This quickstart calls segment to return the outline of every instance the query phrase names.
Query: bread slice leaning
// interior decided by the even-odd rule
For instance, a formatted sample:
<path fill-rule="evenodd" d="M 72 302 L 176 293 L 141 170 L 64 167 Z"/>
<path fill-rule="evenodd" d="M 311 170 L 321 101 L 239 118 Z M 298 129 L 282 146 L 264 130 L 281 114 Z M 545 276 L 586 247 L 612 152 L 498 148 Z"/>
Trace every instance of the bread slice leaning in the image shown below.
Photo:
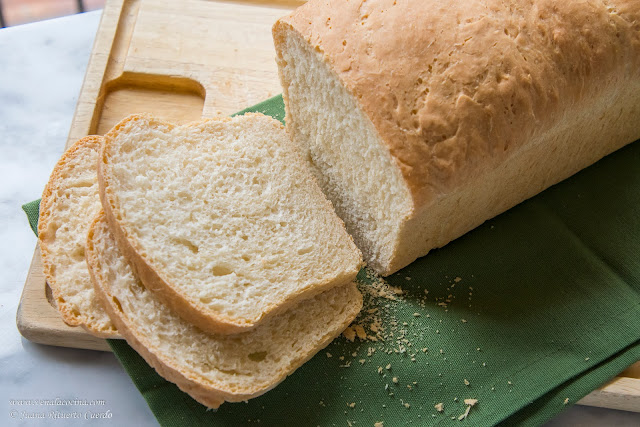
<path fill-rule="evenodd" d="M 87 230 L 91 221 L 101 209 L 98 192 L 97 171 L 97 160 L 102 140 L 101 136 L 89 136 L 79 140 L 68 149 L 57 163 L 46 186 L 42 196 L 38 226 L 38 236 L 45 277 L 52 291 L 58 309 L 64 322 L 72 326 L 82 326 L 94 335 L 107 338 L 117 336 L 117 331 L 104 310 L 97 300 L 85 260 L 85 247 Z"/>
<path fill-rule="evenodd" d="M 247 332 L 235 335 L 219 335 L 206 333 L 180 318 L 143 286 L 119 250 L 102 212 L 94 220 L 88 232 L 87 249 L 87 260 L 97 292 L 118 329 L 128 342 L 159 374 L 179 387 L 205 406 L 215 408 L 225 401 L 234 402 L 243 401 L 260 395 L 274 387 L 342 332 L 354 319 L 362 307 L 362 297 L 354 283 L 336 287 L 304 301 Z"/>
<path fill-rule="evenodd" d="M 229 334 L 247 331 L 302 300 L 354 280 L 362 263 L 361 254 L 317 184 L 279 122 L 262 114 L 248 114 L 243 116 L 202 121 L 182 126 L 175 126 L 146 115 L 134 115 L 122 121 L 106 135 L 99 163 L 100 194 L 108 222 L 124 255 L 134 267 L 143 284 L 181 317 L 208 332 Z"/>

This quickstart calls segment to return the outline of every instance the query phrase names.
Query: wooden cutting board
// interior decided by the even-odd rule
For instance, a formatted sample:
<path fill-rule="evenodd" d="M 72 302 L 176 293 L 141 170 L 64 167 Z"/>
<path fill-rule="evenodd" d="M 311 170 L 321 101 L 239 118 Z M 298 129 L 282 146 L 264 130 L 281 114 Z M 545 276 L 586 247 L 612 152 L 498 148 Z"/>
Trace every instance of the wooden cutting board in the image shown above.
<path fill-rule="evenodd" d="M 281 93 L 270 28 L 277 18 L 305 2 L 301 0 L 246 0 L 242 1 L 170 0 L 108 0 L 104 9 L 66 145 L 90 134 L 103 134 L 119 121 L 131 113 L 149 112 L 161 118 L 180 123 L 220 114 L 227 115 Z M 70 327 L 62 322 L 52 302 L 51 292 L 44 279 L 39 247 L 36 247 L 17 313 L 17 326 L 23 336 L 33 342 L 50 345 L 109 351 L 106 341 L 92 336 L 80 327 Z M 628 369 L 608 384 L 581 400 L 582 404 L 620 409 L 640 411 L 640 361 Z"/>
<path fill-rule="evenodd" d="M 227 115 L 281 93 L 270 28 L 276 20 L 304 2 L 300 0 L 207 1 L 203 0 L 108 0 L 104 9 L 67 141 L 67 147 L 80 138 L 90 134 L 103 134 L 123 118 L 132 113 L 147 112 L 174 122 L 182 123 L 220 114 Z M 51 293 L 44 279 L 39 248 L 35 250 L 17 314 L 17 327 L 24 337 L 34 342 L 52 345 L 109 351 L 105 340 L 93 337 L 80 327 L 70 327 L 62 322 L 52 302 Z"/>

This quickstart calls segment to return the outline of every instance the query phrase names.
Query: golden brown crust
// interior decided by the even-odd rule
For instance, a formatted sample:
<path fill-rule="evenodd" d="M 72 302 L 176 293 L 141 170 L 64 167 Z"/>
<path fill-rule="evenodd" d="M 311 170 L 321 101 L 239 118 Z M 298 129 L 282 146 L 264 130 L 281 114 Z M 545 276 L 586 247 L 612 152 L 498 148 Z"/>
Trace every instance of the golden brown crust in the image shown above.
<path fill-rule="evenodd" d="M 286 27 L 294 29 L 313 47 L 320 52 L 348 91 L 353 94 L 389 149 L 412 192 L 416 212 L 423 209 L 440 196 L 473 180 L 485 171 L 510 158 L 513 152 L 535 140 L 563 119 L 563 112 L 577 108 L 586 108 L 604 94 L 640 77 L 640 2 L 636 0 L 560 2 L 554 0 L 514 1 L 506 6 L 501 0 L 468 1 L 459 7 L 448 3 L 383 0 L 355 1 L 333 0 L 312 0 L 275 24 L 276 47 Z"/>
<path fill-rule="evenodd" d="M 398 219 L 399 232 L 383 250 L 393 255 L 373 262 L 373 267 L 382 275 L 391 274 L 437 247 L 441 247 L 484 222 L 640 137 L 640 0 L 565 2 L 546 0 L 502 2 L 498 0 L 464 2 L 464 6 L 447 3 L 382 0 L 356 1 L 334 0 L 312 0 L 275 24 L 273 33 L 280 70 L 287 65 L 283 54 L 289 36 L 301 38 L 317 53 L 370 120 L 411 191 L 412 212 L 407 219 Z M 289 116 L 287 81 L 283 82 L 285 105 Z"/>
<path fill-rule="evenodd" d="M 122 339 L 122 337 L 114 326 L 114 329 L 100 329 L 93 326 L 93 324 L 81 324 L 77 326 L 81 327 L 89 333 L 96 337 L 100 338 L 109 339 Z M 98 303 L 101 304 L 101 302 L 98 298 Z"/>
<path fill-rule="evenodd" d="M 43 192 L 40 204 L 38 227 L 38 236 L 44 273 L 47 284 L 50 286 L 57 308 L 61 315 L 63 321 L 70 326 L 81 326 L 90 333 L 96 336 L 104 338 L 115 338 L 119 336 L 116 330 L 106 330 L 99 328 L 88 319 L 86 315 L 75 310 L 66 302 L 56 278 L 55 271 L 56 267 L 49 249 L 49 241 L 56 236 L 50 234 L 50 221 L 53 213 L 52 208 L 56 200 L 56 189 L 60 186 L 63 179 L 63 174 L 69 163 L 77 154 L 79 150 L 90 149 L 98 152 L 103 140 L 101 136 L 92 135 L 80 139 L 70 146 L 55 165 L 48 182 Z"/>
<path fill-rule="evenodd" d="M 135 239 L 127 232 L 126 221 L 120 217 L 115 201 L 115 197 L 109 183 L 110 176 L 105 171 L 111 142 L 121 130 L 131 121 L 142 120 L 148 121 L 150 126 L 156 125 L 171 130 L 175 125 L 155 118 L 147 114 L 131 116 L 123 120 L 105 135 L 105 140 L 98 160 L 98 178 L 101 202 L 106 215 L 107 222 L 117 241 L 119 248 L 147 289 L 151 291 L 166 305 L 185 320 L 210 333 L 229 334 L 244 332 L 254 328 L 268 318 L 278 314 L 302 300 L 313 297 L 331 288 L 354 280 L 360 267 L 355 268 L 350 274 L 346 274 L 332 281 L 317 286 L 313 289 L 301 291 L 291 295 L 285 304 L 267 306 L 262 318 L 252 321 L 248 320 L 242 321 L 235 320 L 208 309 L 201 303 L 190 298 L 179 291 L 155 269 L 150 261 L 145 258 L 144 252 Z M 184 126 L 194 126 L 211 121 L 231 121 L 226 117 L 219 117 L 190 123 Z M 247 113 L 246 116 L 265 117 L 259 113 Z M 322 196 L 325 203 L 331 208 L 331 203 Z M 279 128 L 283 128 L 281 124 L 273 120 Z M 345 224 L 341 223 L 343 230 Z"/>
<path fill-rule="evenodd" d="M 95 289 L 111 318 L 124 338 L 161 376 L 177 385 L 182 390 L 204 405 L 212 408 L 216 408 L 225 401 L 232 402 L 241 402 L 260 395 L 273 388 L 327 345 L 347 327 L 356 316 L 362 307 L 362 295 L 356 290 L 359 299 L 356 304 L 349 306 L 344 321 L 334 334 L 329 333 L 324 339 L 306 353 L 306 357 L 293 361 L 290 366 L 284 367 L 268 387 L 255 386 L 238 392 L 231 391 L 223 384 L 215 384 L 202 381 L 185 366 L 181 366 L 175 361 L 162 354 L 143 336 L 137 332 L 135 324 L 118 308 L 109 291 L 109 286 L 102 274 L 94 242 L 96 225 L 105 219 L 105 213 L 101 212 L 91 224 L 87 238 L 87 248 L 86 255 L 90 273 Z M 345 286 L 356 286 L 353 284 Z"/>

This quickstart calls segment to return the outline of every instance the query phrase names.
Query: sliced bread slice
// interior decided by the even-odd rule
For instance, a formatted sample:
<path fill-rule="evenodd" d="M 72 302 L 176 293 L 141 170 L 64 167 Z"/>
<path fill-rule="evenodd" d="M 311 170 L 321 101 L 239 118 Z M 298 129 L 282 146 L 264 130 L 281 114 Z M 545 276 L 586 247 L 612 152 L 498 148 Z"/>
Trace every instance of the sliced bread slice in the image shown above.
<path fill-rule="evenodd" d="M 88 136 L 74 143 L 64 154 L 56 165 L 42 195 L 38 228 L 38 236 L 44 273 L 64 322 L 72 326 L 82 326 L 93 334 L 103 337 L 117 337 L 117 331 L 104 310 L 97 300 L 85 260 L 85 247 L 87 230 L 91 221 L 101 209 L 98 192 L 97 171 L 97 161 L 103 137 L 95 136 Z"/>
<path fill-rule="evenodd" d="M 133 115 L 119 123 L 106 135 L 99 163 L 100 194 L 108 222 L 123 253 L 133 266 L 144 285 L 181 317 L 208 332 L 229 334 L 247 331 L 302 300 L 354 280 L 362 263 L 361 254 L 278 121 L 260 114 L 248 114 L 240 117 L 206 120 L 178 127 L 147 115 Z"/>
<path fill-rule="evenodd" d="M 173 382 L 203 405 L 215 408 L 225 401 L 234 402 L 243 401 L 260 395 L 274 387 L 342 332 L 354 319 L 362 307 L 362 297 L 354 283 L 336 287 L 304 301 L 280 314 L 272 317 L 253 330 L 235 335 L 219 335 L 206 333 L 180 318 L 143 286 L 120 251 L 106 221 L 104 213 L 100 213 L 90 227 L 87 243 L 87 260 L 97 292 L 118 329 L 128 342 L 161 376 Z"/>

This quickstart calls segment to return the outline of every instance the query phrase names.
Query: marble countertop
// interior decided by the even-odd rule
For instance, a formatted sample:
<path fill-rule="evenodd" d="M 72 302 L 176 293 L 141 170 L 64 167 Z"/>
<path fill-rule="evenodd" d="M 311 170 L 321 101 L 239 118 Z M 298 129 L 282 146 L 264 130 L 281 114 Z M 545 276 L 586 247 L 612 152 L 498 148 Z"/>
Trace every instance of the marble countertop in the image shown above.
<path fill-rule="evenodd" d="M 36 241 L 19 206 L 39 197 L 53 167 L 63 150 L 100 18 L 100 11 L 0 30 L 0 242 L 0 388 L 0 425 L 52 425 L 58 421 L 63 425 L 105 424 L 146 426 L 157 425 L 155 418 L 129 378 L 111 353 L 51 347 L 31 343 L 20 336 L 15 323 L 16 311 Z M 548 426 L 576 425 L 587 426 L 618 425 L 640 426 L 640 414 L 589 407 L 573 406 L 550 422 Z M 26 414 L 42 411 L 42 407 L 16 405 L 13 399 L 57 399 L 102 400 L 105 404 L 91 407 L 47 407 L 47 412 L 58 409 L 62 412 L 82 411 L 110 413 L 107 419 L 77 419 L 55 420 L 21 419 Z"/>

